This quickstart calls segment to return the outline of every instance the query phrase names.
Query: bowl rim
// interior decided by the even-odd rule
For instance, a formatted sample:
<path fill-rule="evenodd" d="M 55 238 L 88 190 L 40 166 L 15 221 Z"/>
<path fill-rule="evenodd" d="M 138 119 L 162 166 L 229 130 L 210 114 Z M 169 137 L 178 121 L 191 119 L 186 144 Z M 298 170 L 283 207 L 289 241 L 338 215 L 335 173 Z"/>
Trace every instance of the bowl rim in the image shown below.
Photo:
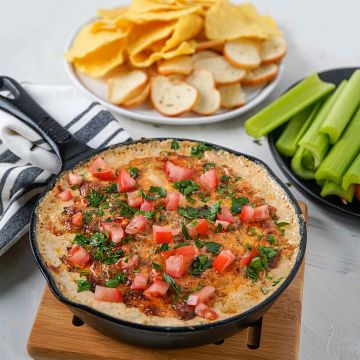
<path fill-rule="evenodd" d="M 235 109 L 226 110 L 223 112 L 207 116 L 188 116 L 170 117 L 159 114 L 145 113 L 134 111 L 113 104 L 97 95 L 81 82 L 73 65 L 64 57 L 63 62 L 65 70 L 72 84 L 84 94 L 95 100 L 117 114 L 125 116 L 126 118 L 138 120 L 143 122 L 167 125 L 175 125 L 179 126 L 186 125 L 197 125 L 213 123 L 233 119 L 239 116 L 244 115 L 255 107 L 259 105 L 270 96 L 280 82 L 284 72 L 284 61 L 279 66 L 279 70 L 276 78 L 269 82 L 264 84 L 256 96 L 243 106 Z M 65 52 L 68 51 L 73 43 L 76 36 L 83 26 L 99 18 L 93 15 L 92 17 L 82 23 L 69 37 L 65 46 Z"/>
<path fill-rule="evenodd" d="M 37 264 L 46 280 L 51 291 L 58 300 L 71 307 L 79 309 L 99 318 L 109 321 L 117 325 L 134 328 L 140 330 L 161 333 L 189 333 L 197 331 L 208 330 L 221 327 L 231 323 L 241 322 L 271 305 L 284 291 L 292 281 L 297 273 L 303 261 L 305 254 L 307 239 L 306 223 L 300 207 L 294 196 L 288 188 L 278 177 L 265 162 L 253 156 L 215 144 L 204 141 L 182 138 L 160 137 L 158 138 L 146 138 L 130 141 L 100 149 L 96 149 L 91 156 L 85 158 L 67 168 L 66 165 L 62 171 L 52 179 L 44 189 L 38 198 L 34 207 L 31 218 L 30 223 L 29 237 L 31 248 Z M 264 168 L 273 181 L 283 190 L 287 197 L 289 202 L 294 209 L 299 225 L 300 238 L 299 249 L 294 265 L 286 278 L 274 292 L 262 301 L 244 312 L 222 320 L 211 323 L 187 326 L 170 326 L 148 325 L 123 320 L 112 316 L 95 309 L 87 305 L 82 304 L 69 299 L 61 292 L 43 260 L 37 245 L 36 237 L 37 215 L 38 208 L 44 196 L 51 190 L 58 179 L 69 169 L 87 162 L 89 158 L 104 151 L 140 143 L 145 143 L 155 141 L 168 141 L 166 140 L 188 141 L 200 143 L 204 143 L 216 150 L 223 150 L 238 156 L 242 156 Z"/>

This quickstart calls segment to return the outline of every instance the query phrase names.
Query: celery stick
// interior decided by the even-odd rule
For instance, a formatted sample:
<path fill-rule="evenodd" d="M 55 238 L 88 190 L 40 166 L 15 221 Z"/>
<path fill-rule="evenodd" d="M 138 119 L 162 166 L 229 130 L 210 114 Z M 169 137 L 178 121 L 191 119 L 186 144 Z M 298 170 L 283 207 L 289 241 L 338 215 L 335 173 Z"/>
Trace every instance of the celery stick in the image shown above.
<path fill-rule="evenodd" d="M 348 189 L 346 191 L 339 185 L 327 180 L 324 185 L 320 194 L 323 197 L 331 195 L 335 195 L 347 201 L 347 202 L 351 202 L 353 199 L 354 194 L 355 190 L 355 186 L 354 184 L 350 185 Z"/>
<path fill-rule="evenodd" d="M 355 160 L 346 172 L 343 178 L 342 185 L 342 187 L 346 192 L 351 184 L 360 184 L 360 153 L 359 153 L 356 158 Z"/>
<path fill-rule="evenodd" d="M 315 109 L 317 110 L 316 106 L 311 106 L 306 108 L 299 113 L 294 116 L 288 123 L 286 127 L 279 138 L 276 143 L 276 147 L 281 154 L 288 157 L 291 157 L 295 154 L 297 147 L 299 141 L 309 126 L 315 114 L 313 110 Z"/>
<path fill-rule="evenodd" d="M 341 185 L 343 176 L 358 154 L 360 150 L 360 107 L 350 122 L 338 142 L 333 146 L 328 154 L 320 165 L 315 174 L 315 179 L 326 179 Z"/>
<path fill-rule="evenodd" d="M 305 149 L 301 147 L 299 147 L 295 153 L 294 157 L 292 159 L 291 164 L 291 168 L 294 173 L 299 177 L 303 179 L 308 180 L 314 179 L 314 171 L 308 169 L 304 167 L 302 162 Z"/>
<path fill-rule="evenodd" d="M 325 157 L 330 145 L 328 135 L 318 132 L 323 123 L 326 117 L 329 113 L 346 86 L 347 80 L 343 80 L 331 96 L 326 99 L 323 105 L 317 114 L 306 133 L 304 135 L 299 141 L 299 145 L 308 150 L 312 155 L 315 168 L 318 168 L 321 162 Z"/>
<path fill-rule="evenodd" d="M 360 69 L 354 72 L 339 97 L 336 101 L 331 111 L 326 118 L 319 131 L 328 135 L 330 139 L 330 144 L 335 144 L 338 140 L 360 103 Z"/>
<path fill-rule="evenodd" d="M 248 134 L 254 137 L 260 137 L 270 132 L 287 121 L 302 110 L 318 100 L 333 89 L 336 85 L 325 82 L 320 79 L 317 74 L 312 74 L 300 82 L 264 109 L 260 111 L 245 122 L 245 128 Z"/>

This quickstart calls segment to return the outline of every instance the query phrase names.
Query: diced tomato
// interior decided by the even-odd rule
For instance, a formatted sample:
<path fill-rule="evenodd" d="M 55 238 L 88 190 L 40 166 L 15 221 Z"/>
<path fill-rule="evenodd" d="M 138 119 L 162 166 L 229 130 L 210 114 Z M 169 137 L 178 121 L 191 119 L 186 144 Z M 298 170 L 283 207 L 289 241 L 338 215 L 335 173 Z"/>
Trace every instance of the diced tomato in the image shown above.
<path fill-rule="evenodd" d="M 245 222 L 249 222 L 260 221 L 268 219 L 270 216 L 268 205 L 264 205 L 254 208 L 248 205 L 243 207 L 240 216 L 241 221 Z"/>
<path fill-rule="evenodd" d="M 83 216 L 81 212 L 79 212 L 72 216 L 72 224 L 76 225 L 77 226 L 81 226 L 83 222 Z"/>
<path fill-rule="evenodd" d="M 228 227 L 231 224 L 227 221 L 217 220 L 215 222 L 215 229 L 218 229 L 219 227 L 220 224 L 221 226 L 221 230 L 219 231 L 226 231 Z"/>
<path fill-rule="evenodd" d="M 122 294 L 119 288 L 110 288 L 97 285 L 96 285 L 95 289 L 95 293 L 94 296 L 95 300 L 109 302 L 114 302 L 118 303 L 122 302 Z"/>
<path fill-rule="evenodd" d="M 107 232 L 109 237 L 113 243 L 119 243 L 124 237 L 125 236 L 123 228 L 121 224 L 116 222 L 103 222 L 102 224 L 102 228 L 104 232 Z"/>
<path fill-rule="evenodd" d="M 166 198 L 166 209 L 169 210 L 177 210 L 180 200 L 180 193 L 177 191 L 171 191 L 173 192 L 168 192 Z"/>
<path fill-rule="evenodd" d="M 129 258 L 130 259 L 122 258 L 114 265 L 119 266 L 124 270 L 126 270 L 129 272 L 131 271 L 139 265 L 139 259 L 138 255 L 134 255 Z"/>
<path fill-rule="evenodd" d="M 229 250 L 222 250 L 218 256 L 215 259 L 213 263 L 213 266 L 218 273 L 222 273 L 228 266 L 232 264 L 235 258 L 235 255 Z"/>
<path fill-rule="evenodd" d="M 135 234 L 139 233 L 143 230 L 145 229 L 147 222 L 146 218 L 141 214 L 137 215 L 136 214 L 127 226 L 126 225 L 125 232 L 131 234 Z"/>
<path fill-rule="evenodd" d="M 355 188 L 355 196 L 358 201 L 360 201 L 360 184 L 357 184 Z"/>
<path fill-rule="evenodd" d="M 165 171 L 168 176 L 170 181 L 173 182 L 177 181 L 190 179 L 193 175 L 194 174 L 194 170 L 189 168 L 183 167 L 178 166 L 169 161 L 167 161 L 165 167 Z"/>
<path fill-rule="evenodd" d="M 166 270 L 165 270 L 167 274 L 176 278 L 182 277 L 181 276 L 185 273 L 186 269 L 186 266 L 183 255 L 173 255 L 175 256 L 170 256 L 166 261 Z"/>
<path fill-rule="evenodd" d="M 197 250 L 194 245 L 185 245 L 187 246 L 183 246 L 174 250 L 175 255 L 181 255 L 184 257 L 184 261 L 187 263 L 197 256 L 198 251 Z"/>
<path fill-rule="evenodd" d="M 69 172 L 68 175 L 68 181 L 71 186 L 77 185 L 80 186 L 83 182 L 84 181 L 83 177 L 72 172 Z"/>
<path fill-rule="evenodd" d="M 137 184 L 134 178 L 131 177 L 129 173 L 126 170 L 122 169 L 121 168 L 119 176 L 115 179 L 115 181 L 118 185 L 120 193 L 121 192 L 125 192 L 133 189 L 136 188 Z"/>
<path fill-rule="evenodd" d="M 136 275 L 133 281 L 132 280 L 131 289 L 134 290 L 144 290 L 146 289 L 147 281 L 147 276 L 142 274 L 136 274 Z"/>
<path fill-rule="evenodd" d="M 73 245 L 68 255 L 68 261 L 72 263 L 74 265 L 79 267 L 83 267 L 89 262 L 91 258 L 89 253 L 88 253 L 86 249 L 77 244 L 73 244 Z"/>
<path fill-rule="evenodd" d="M 163 226 L 153 225 L 153 236 L 154 240 L 158 243 L 168 243 L 172 241 L 173 234 L 172 230 L 168 227 L 167 226 Z"/>
<path fill-rule="evenodd" d="M 231 212 L 229 208 L 227 206 L 223 205 L 222 204 L 220 212 L 217 215 L 217 220 L 226 221 L 231 224 L 233 224 L 235 221 L 234 217 Z"/>
<path fill-rule="evenodd" d="M 151 201 L 144 201 L 141 205 L 140 210 L 145 212 L 154 210 L 154 203 Z"/>
<path fill-rule="evenodd" d="M 78 199 L 75 203 L 76 206 L 85 207 L 89 206 L 88 205 L 88 200 L 85 198 L 82 197 Z"/>
<path fill-rule="evenodd" d="M 90 170 L 93 176 L 98 178 L 102 180 L 110 180 L 114 179 L 114 175 L 113 172 L 107 163 L 99 156 L 98 155 L 90 164 Z"/>
<path fill-rule="evenodd" d="M 246 252 L 241 258 L 239 262 L 239 266 L 241 267 L 245 267 L 248 266 L 253 258 L 259 256 L 259 253 L 256 247 L 257 246 L 253 246 L 251 250 L 252 251 L 246 251 Z"/>
<path fill-rule="evenodd" d="M 190 295 L 187 300 L 187 304 L 195 306 L 201 303 L 205 302 L 215 295 L 215 288 L 212 286 L 206 286 L 204 287 L 198 291 Z"/>
<path fill-rule="evenodd" d="M 214 320 L 219 317 L 218 316 L 218 315 L 213 309 L 202 303 L 201 303 L 195 307 L 195 314 L 199 316 L 208 320 Z"/>
<path fill-rule="evenodd" d="M 165 282 L 160 280 L 155 280 L 149 288 L 144 291 L 144 294 L 146 297 L 151 299 L 153 297 L 164 296 L 168 290 L 169 289 L 169 285 Z"/>
<path fill-rule="evenodd" d="M 128 205 L 134 208 L 140 208 L 141 204 L 142 204 L 143 200 L 142 196 L 140 196 L 138 191 L 136 190 L 137 191 L 129 192 L 127 193 L 127 197 Z"/>
<path fill-rule="evenodd" d="M 208 222 L 204 219 L 197 219 L 186 225 L 186 226 L 190 236 L 193 238 L 195 238 L 199 235 L 203 235 L 207 234 L 209 229 Z"/>
<path fill-rule="evenodd" d="M 213 169 L 210 169 L 201 175 L 200 176 L 200 181 L 204 186 L 210 190 L 216 189 L 219 184 L 219 181 L 216 172 L 216 170 L 212 168 Z"/>
<path fill-rule="evenodd" d="M 72 198 L 73 200 L 73 195 L 70 189 L 67 189 L 63 191 L 58 194 L 57 195 L 58 198 L 62 201 L 66 202 L 71 200 Z"/>

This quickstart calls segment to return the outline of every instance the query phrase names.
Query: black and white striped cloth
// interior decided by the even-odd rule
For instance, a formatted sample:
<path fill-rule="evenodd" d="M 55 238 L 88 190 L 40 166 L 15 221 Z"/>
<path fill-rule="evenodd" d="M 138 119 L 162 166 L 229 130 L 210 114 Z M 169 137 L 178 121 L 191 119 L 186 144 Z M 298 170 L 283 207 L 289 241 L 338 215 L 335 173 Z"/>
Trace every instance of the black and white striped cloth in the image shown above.
<path fill-rule="evenodd" d="M 0 256 L 4 253 L 28 231 L 30 217 L 37 197 L 47 182 L 60 171 L 60 164 L 48 145 L 37 133 L 16 118 L 0 110 Z M 28 92 L 49 114 L 78 138 L 92 148 L 96 148 L 123 142 L 130 138 L 128 133 L 122 129 L 118 121 L 102 105 L 92 102 L 72 87 L 68 86 L 49 86 L 28 84 L 23 86 Z"/>

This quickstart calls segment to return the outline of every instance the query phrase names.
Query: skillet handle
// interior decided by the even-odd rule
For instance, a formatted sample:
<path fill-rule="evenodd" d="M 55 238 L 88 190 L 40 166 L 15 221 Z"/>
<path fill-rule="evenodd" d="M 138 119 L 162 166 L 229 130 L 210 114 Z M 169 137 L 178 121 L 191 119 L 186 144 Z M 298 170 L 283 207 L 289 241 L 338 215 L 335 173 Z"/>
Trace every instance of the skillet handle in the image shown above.
<path fill-rule="evenodd" d="M 91 149 L 88 146 L 80 142 L 72 136 L 72 134 L 63 127 L 50 116 L 40 105 L 36 103 L 20 84 L 10 77 L 0 76 L 0 91 L 9 91 L 12 97 L 5 97 L 0 94 L 0 109 L 10 113 L 29 126 L 46 140 L 59 159 L 61 164 L 78 155 Z"/>

